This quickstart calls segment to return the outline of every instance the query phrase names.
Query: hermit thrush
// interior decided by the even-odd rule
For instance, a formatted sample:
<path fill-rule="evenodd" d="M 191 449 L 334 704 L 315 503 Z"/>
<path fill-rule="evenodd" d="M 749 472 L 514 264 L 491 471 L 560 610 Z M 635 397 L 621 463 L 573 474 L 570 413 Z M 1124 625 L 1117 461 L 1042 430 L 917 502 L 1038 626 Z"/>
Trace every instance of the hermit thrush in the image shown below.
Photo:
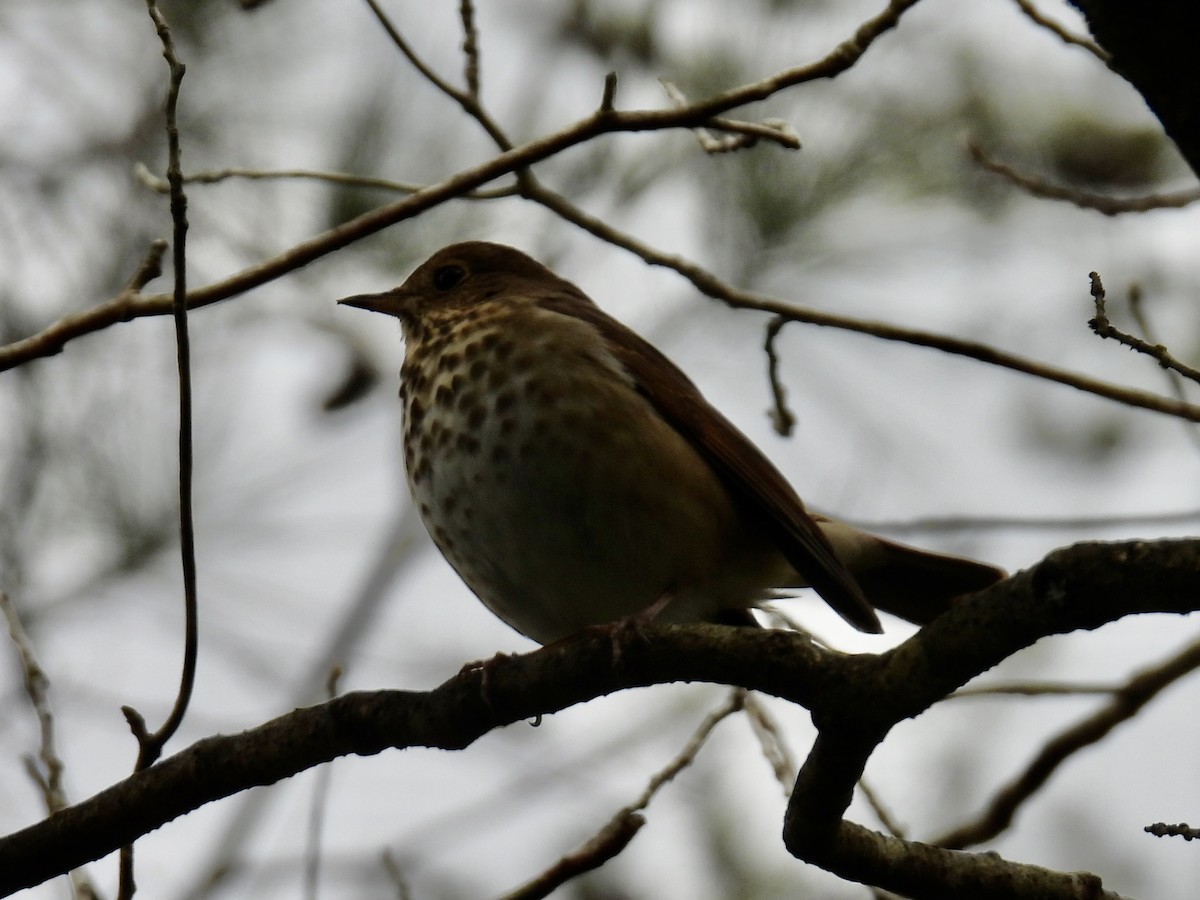
<path fill-rule="evenodd" d="M 516 630 L 543 644 L 650 609 L 659 621 L 754 623 L 747 610 L 776 595 L 779 588 L 811 586 L 852 625 L 866 632 L 882 631 L 873 606 L 923 624 L 959 597 L 1003 578 L 1002 571 L 984 564 L 906 547 L 809 512 L 781 474 L 743 434 L 708 403 L 687 377 L 654 347 L 599 309 L 580 289 L 512 247 L 472 241 L 441 249 L 390 292 L 346 298 L 341 303 L 398 317 L 406 345 L 400 392 L 404 415 L 404 453 L 409 487 L 427 529 L 444 556 L 485 605 Z"/>

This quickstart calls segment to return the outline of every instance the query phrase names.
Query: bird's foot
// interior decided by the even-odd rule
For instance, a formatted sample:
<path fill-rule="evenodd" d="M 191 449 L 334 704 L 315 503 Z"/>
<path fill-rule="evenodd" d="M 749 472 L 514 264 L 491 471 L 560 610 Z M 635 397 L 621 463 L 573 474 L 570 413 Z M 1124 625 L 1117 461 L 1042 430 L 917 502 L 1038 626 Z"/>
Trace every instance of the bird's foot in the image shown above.
<path fill-rule="evenodd" d="M 636 640 L 645 642 L 647 640 L 643 628 L 651 624 L 669 603 L 674 595 L 672 591 L 667 591 L 644 609 L 606 624 L 591 626 L 583 630 L 585 634 L 607 635 L 611 643 L 614 665 L 619 665 L 622 657 L 622 647 Z"/>

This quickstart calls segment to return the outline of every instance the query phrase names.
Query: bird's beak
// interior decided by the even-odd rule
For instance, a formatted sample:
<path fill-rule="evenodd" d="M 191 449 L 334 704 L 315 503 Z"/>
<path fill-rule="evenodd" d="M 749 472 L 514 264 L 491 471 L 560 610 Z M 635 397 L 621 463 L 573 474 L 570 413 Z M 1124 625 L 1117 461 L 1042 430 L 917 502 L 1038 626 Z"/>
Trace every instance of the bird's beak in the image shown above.
<path fill-rule="evenodd" d="M 381 293 L 355 295 L 338 300 L 338 304 L 394 316 L 398 316 L 400 311 L 399 304 L 399 291 L 393 290 Z"/>

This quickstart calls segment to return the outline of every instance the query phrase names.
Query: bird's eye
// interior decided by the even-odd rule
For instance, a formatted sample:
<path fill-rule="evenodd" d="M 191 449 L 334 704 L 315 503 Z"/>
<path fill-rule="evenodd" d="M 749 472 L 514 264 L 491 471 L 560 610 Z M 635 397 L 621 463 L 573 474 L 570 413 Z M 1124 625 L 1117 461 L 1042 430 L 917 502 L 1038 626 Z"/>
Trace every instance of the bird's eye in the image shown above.
<path fill-rule="evenodd" d="M 445 292 L 450 290 L 459 284 L 466 276 L 466 270 L 458 265 L 445 265 L 437 269 L 433 274 L 432 281 L 433 285 L 438 291 Z"/>

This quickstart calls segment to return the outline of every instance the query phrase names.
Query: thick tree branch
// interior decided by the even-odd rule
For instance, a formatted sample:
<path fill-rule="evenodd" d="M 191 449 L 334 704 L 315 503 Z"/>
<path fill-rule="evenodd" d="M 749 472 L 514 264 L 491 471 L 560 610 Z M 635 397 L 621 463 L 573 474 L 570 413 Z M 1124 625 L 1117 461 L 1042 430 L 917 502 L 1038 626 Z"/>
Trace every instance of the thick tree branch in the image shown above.
<path fill-rule="evenodd" d="M 1100 897 L 1098 878 L 1066 875 L 1001 861 L 992 854 L 970 854 L 887 837 L 841 820 L 868 756 L 893 724 L 919 713 L 978 674 L 1044 636 L 1097 627 L 1133 612 L 1184 612 L 1200 609 L 1200 540 L 1107 544 L 1087 543 L 1056 551 L 1035 567 L 965 601 L 894 650 L 879 656 L 848 658 L 864 670 L 843 682 L 847 692 L 832 705 L 824 695 L 812 713 L 821 733 L 798 778 L 785 821 L 784 840 L 793 854 L 851 880 L 861 880 L 905 895 L 926 898 L 1036 896 L 1040 898 Z M 1036 891 L 1018 887 L 1036 883 Z"/>
<path fill-rule="evenodd" d="M 591 636 L 489 664 L 485 694 L 477 670 L 460 674 L 430 692 L 388 691 L 349 694 L 318 706 L 300 709 L 240 734 L 207 738 L 87 800 L 0 840 L 0 896 L 38 883 L 96 858 L 202 805 L 252 787 L 272 783 L 342 755 L 373 755 L 385 749 L 422 746 L 459 750 L 496 727 L 551 713 L 599 696 L 632 687 L 678 681 L 717 682 L 762 691 L 808 707 L 822 733 L 797 782 L 785 825 L 785 841 L 795 854 L 846 877 L 921 896 L 948 896 L 930 882 L 925 893 L 911 889 L 927 870 L 974 878 L 983 858 L 955 851 L 931 850 L 938 866 L 913 868 L 897 846 L 924 853 L 923 845 L 898 842 L 840 819 L 867 757 L 895 723 L 916 715 L 975 676 L 1044 636 L 1097 627 L 1130 614 L 1156 612 L 1186 613 L 1200 608 L 1200 540 L 1081 544 L 1054 552 L 1038 565 L 964 601 L 894 650 L 878 655 L 846 655 L 819 647 L 800 634 L 713 626 L 647 627 L 644 636 L 625 645 L 615 666 L 610 638 Z M 989 870 L 1004 866 L 987 884 L 1007 884 L 1030 869 L 989 856 Z M 1079 896 L 1060 892 L 1038 896 Z"/>

